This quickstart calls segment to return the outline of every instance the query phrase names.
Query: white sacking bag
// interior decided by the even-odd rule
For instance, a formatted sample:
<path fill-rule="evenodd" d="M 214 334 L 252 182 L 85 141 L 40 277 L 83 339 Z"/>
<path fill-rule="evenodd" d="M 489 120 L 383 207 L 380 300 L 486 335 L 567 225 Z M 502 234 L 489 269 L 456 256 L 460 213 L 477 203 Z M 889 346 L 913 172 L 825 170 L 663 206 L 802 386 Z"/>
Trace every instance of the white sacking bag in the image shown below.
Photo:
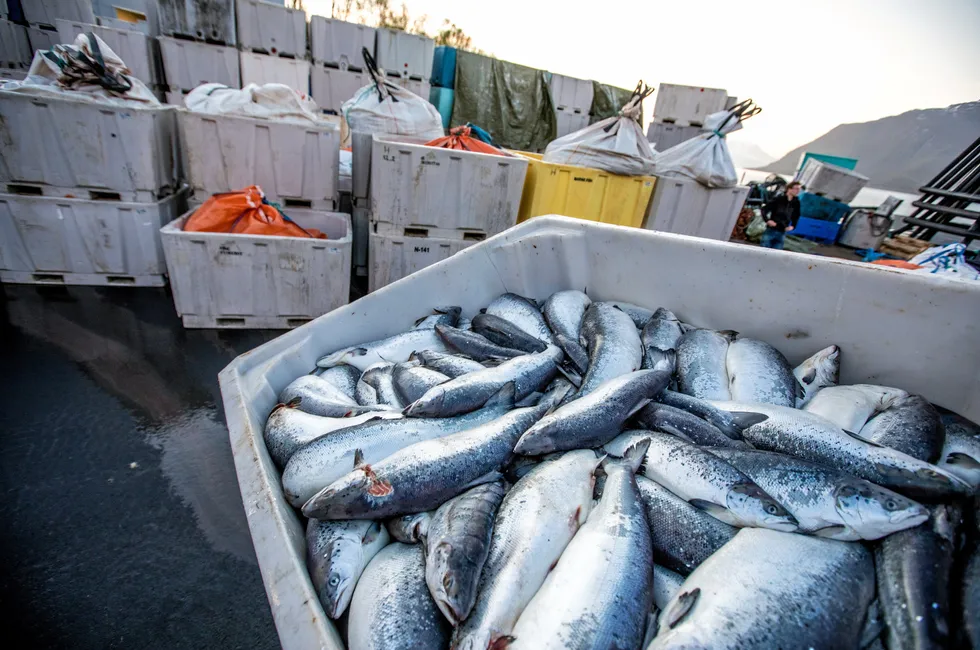
<path fill-rule="evenodd" d="M 432 139 L 444 136 L 441 116 L 436 108 L 426 100 L 403 88 L 386 82 L 383 73 L 379 72 L 377 80 L 357 91 L 353 97 L 342 104 L 342 112 L 351 132 L 368 133 L 382 133 L 413 136 Z"/>
<path fill-rule="evenodd" d="M 546 162 L 596 168 L 613 174 L 631 176 L 649 175 L 653 173 L 655 152 L 646 138 L 638 121 L 642 98 L 636 94 L 617 116 L 603 120 L 555 140 L 547 146 L 542 159 Z"/>
<path fill-rule="evenodd" d="M 133 76 L 123 60 L 99 37 L 90 33 L 80 33 L 72 45 L 59 44 L 49 50 L 37 50 L 25 78 L 19 81 L 10 81 L 0 85 L 0 89 L 28 94 L 57 96 L 76 100 L 120 104 L 160 105 L 159 101 L 141 81 Z"/>
<path fill-rule="evenodd" d="M 315 123 L 321 122 L 317 104 L 313 100 L 284 84 L 272 83 L 260 85 L 252 83 L 241 89 L 231 88 L 219 83 L 207 83 L 199 86 L 188 93 L 184 100 L 184 105 L 191 111 L 210 114 L 223 114 L 272 119 L 285 119 L 292 118 Z"/>
<path fill-rule="evenodd" d="M 723 188 L 734 187 L 737 183 L 738 177 L 724 136 L 741 128 L 741 123 L 732 111 L 725 110 L 709 115 L 705 121 L 702 134 L 655 155 L 654 160 L 654 173 L 660 176 L 677 176 L 691 178 L 710 188 Z"/>
<path fill-rule="evenodd" d="M 967 281 L 980 281 L 980 273 L 972 266 L 965 261 L 966 246 L 961 243 L 954 243 L 943 246 L 930 248 L 910 259 L 909 262 L 919 265 L 923 268 L 914 270 L 917 273 L 926 273 L 943 276 L 952 279 Z"/>

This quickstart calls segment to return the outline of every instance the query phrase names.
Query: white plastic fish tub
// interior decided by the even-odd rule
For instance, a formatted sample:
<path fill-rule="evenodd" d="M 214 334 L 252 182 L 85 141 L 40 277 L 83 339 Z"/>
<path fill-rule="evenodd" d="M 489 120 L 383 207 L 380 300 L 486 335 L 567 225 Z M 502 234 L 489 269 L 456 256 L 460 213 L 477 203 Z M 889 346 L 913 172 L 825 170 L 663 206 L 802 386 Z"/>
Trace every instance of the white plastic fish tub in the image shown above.
<path fill-rule="evenodd" d="M 867 177 L 848 169 L 819 160 L 810 158 L 796 177 L 808 191 L 844 203 L 850 203 L 866 185 L 870 181 Z"/>
<path fill-rule="evenodd" d="M 694 325 L 733 329 L 776 345 L 795 364 L 831 343 L 842 346 L 842 383 L 873 382 L 914 391 L 973 420 L 980 420 L 980 329 L 974 324 L 980 305 L 980 286 L 883 267 L 566 218 L 538 217 L 471 247 L 240 356 L 218 375 L 244 507 L 282 648 L 342 648 L 339 636 L 320 606 L 305 568 L 303 528 L 299 519 L 282 495 L 278 474 L 263 444 L 263 426 L 280 390 L 296 377 L 309 372 L 323 353 L 404 331 L 433 304 L 457 304 L 469 317 L 501 293 L 511 291 L 541 300 L 561 289 L 586 289 L 593 299 L 628 301 L 651 308 L 666 306 Z"/>
<path fill-rule="evenodd" d="M 373 134 L 370 173 L 370 206 L 373 222 L 384 224 L 387 234 L 404 234 L 404 229 L 426 228 L 428 236 L 464 238 L 463 232 L 480 232 L 485 236 L 494 235 L 514 225 L 517 219 L 528 163 L 527 159 L 519 156 L 490 154 L 425 146 L 426 139 L 406 136 Z M 357 151 L 355 151 L 355 191 L 357 187 Z"/>
<path fill-rule="evenodd" d="M 658 176 L 644 223 L 644 229 L 687 235 L 724 241 L 728 241 L 750 189 L 746 186 L 737 186 L 730 188 L 708 188 L 692 178 Z"/>
<path fill-rule="evenodd" d="M 271 83 L 277 83 L 284 84 L 304 95 L 309 95 L 311 66 L 309 61 L 302 59 L 293 59 L 242 51 L 240 57 L 241 82 L 243 86 L 252 83 L 260 85 Z"/>
<path fill-rule="evenodd" d="M 306 16 L 304 10 L 287 8 L 283 5 L 259 0 L 236 0 L 235 12 L 238 44 L 241 48 L 274 55 L 288 55 L 301 58 L 307 54 L 307 31 Z"/>
<path fill-rule="evenodd" d="M 232 88 L 241 88 L 241 81 L 239 55 L 237 48 L 163 36 L 156 37 L 160 51 L 166 83 L 170 91 L 189 91 L 204 83 L 221 83 Z"/>
<path fill-rule="evenodd" d="M 87 191 L 118 193 L 122 201 L 152 202 L 169 193 L 163 190 L 177 186 L 177 173 L 175 163 L 176 139 L 175 111 L 171 106 L 151 107 L 114 104 L 0 90 L 0 182 L 7 185 L 6 191 L 21 191 L 8 185 L 31 185 L 45 196 L 71 196 L 88 198 Z"/>
<path fill-rule="evenodd" d="M 369 26 L 332 19 L 317 15 L 311 15 L 309 25 L 312 60 L 318 64 L 327 64 L 343 70 L 351 69 L 360 71 L 364 69 L 362 50 L 366 48 L 373 54 L 375 50 L 376 29 Z"/>
<path fill-rule="evenodd" d="M 287 329 L 303 324 L 348 302 L 349 297 L 352 242 L 350 215 L 342 213 L 289 209 L 285 213 L 300 226 L 320 230 L 328 239 L 221 233 L 185 232 L 182 227 L 193 210 L 163 227 L 160 232 L 176 310 L 187 328 L 254 328 Z"/>
<path fill-rule="evenodd" d="M 259 185 L 270 201 L 282 203 L 284 208 L 305 208 L 331 210 L 338 205 L 340 130 L 335 124 L 324 121 L 316 124 L 300 119 L 266 119 L 232 115 L 209 114 L 180 109 L 178 115 L 183 154 L 184 171 L 189 184 L 198 198 L 238 190 L 253 184 Z"/>

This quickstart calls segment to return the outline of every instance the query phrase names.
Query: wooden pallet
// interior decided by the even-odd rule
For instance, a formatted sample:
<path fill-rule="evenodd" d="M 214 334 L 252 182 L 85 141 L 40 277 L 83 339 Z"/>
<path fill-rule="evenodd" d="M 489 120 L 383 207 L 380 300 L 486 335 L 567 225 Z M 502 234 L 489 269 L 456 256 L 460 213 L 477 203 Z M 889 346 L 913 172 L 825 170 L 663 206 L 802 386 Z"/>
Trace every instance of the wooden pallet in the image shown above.
<path fill-rule="evenodd" d="M 900 235 L 895 237 L 885 239 L 879 247 L 879 252 L 886 253 L 905 260 L 909 260 L 934 245 L 929 242 Z"/>

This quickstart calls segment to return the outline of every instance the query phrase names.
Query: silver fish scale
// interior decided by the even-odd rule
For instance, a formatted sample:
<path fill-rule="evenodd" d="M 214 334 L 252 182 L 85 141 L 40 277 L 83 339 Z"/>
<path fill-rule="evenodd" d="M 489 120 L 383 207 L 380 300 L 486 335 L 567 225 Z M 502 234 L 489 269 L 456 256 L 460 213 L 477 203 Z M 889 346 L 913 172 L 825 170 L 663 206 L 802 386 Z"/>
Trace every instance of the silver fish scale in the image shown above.
<path fill-rule="evenodd" d="M 797 382 L 792 367 L 783 355 L 772 346 L 762 341 L 738 338 L 729 345 L 726 360 L 730 383 L 731 400 L 746 402 L 766 403 L 789 407 L 796 407 Z"/>
<path fill-rule="evenodd" d="M 859 435 L 863 438 L 884 446 L 892 448 L 924 461 L 932 463 L 939 460 L 945 439 L 945 432 L 938 412 L 929 401 L 918 395 L 911 395 L 894 400 L 886 410 L 870 419 L 862 428 Z"/>
<path fill-rule="evenodd" d="M 546 322 L 555 333 L 563 335 L 572 341 L 578 342 L 584 315 L 591 302 L 587 295 L 579 291 L 572 290 L 553 293 L 546 302 L 543 311 Z"/>
<path fill-rule="evenodd" d="M 417 352 L 417 356 L 425 366 L 433 369 L 445 375 L 450 378 L 455 378 L 468 373 L 484 369 L 483 365 L 476 361 L 462 356 L 440 353 L 426 350 Z"/>
<path fill-rule="evenodd" d="M 719 400 L 730 400 L 729 378 L 727 371 L 727 357 L 729 340 L 723 335 L 711 330 L 697 329 L 688 332 L 680 338 L 677 348 L 677 376 L 680 391 L 700 399 Z"/>
<path fill-rule="evenodd" d="M 330 383 L 345 394 L 349 398 L 353 400 L 354 396 L 355 386 L 361 375 L 361 371 L 354 367 L 346 364 L 343 364 L 324 369 L 317 368 L 316 372 L 318 377 Z"/>
<path fill-rule="evenodd" d="M 531 335 L 547 343 L 555 343 L 550 330 L 539 308 L 528 299 L 513 293 L 505 293 L 492 301 L 486 308 L 486 313 L 505 319 Z"/>
<path fill-rule="evenodd" d="M 689 504 L 656 482 L 643 476 L 637 476 L 638 489 L 645 506 L 652 537 L 654 561 L 683 575 L 687 575 L 718 549 L 735 536 L 738 529 L 715 518 Z"/>
<path fill-rule="evenodd" d="M 358 583 L 351 603 L 348 627 L 348 649 L 353 650 L 382 650 L 395 649 L 442 650 L 448 644 L 450 631 L 448 626 L 429 594 L 424 575 L 424 558 L 421 546 L 393 543 L 378 553 L 364 571 Z"/>
<path fill-rule="evenodd" d="M 425 367 L 410 367 L 399 364 L 393 371 L 393 379 L 400 396 L 405 404 L 409 404 L 418 399 L 430 389 L 451 379 L 444 374 L 433 369 Z"/>
<path fill-rule="evenodd" d="M 582 326 L 581 337 L 589 356 L 589 367 L 574 398 L 579 398 L 589 394 L 605 382 L 640 368 L 643 354 L 639 333 L 628 315 L 610 303 L 593 303 L 586 311 Z"/>

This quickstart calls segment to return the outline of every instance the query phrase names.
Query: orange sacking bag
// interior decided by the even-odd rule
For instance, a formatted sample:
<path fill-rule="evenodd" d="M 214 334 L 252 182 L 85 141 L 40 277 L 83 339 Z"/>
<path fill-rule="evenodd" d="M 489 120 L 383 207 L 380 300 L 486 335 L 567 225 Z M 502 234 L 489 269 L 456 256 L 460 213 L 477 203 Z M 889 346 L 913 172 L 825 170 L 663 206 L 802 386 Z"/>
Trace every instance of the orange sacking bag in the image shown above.
<path fill-rule="evenodd" d="M 872 262 L 872 264 L 897 268 L 912 270 L 919 269 L 923 267 L 904 260 L 892 259 L 879 259 Z"/>
<path fill-rule="evenodd" d="M 254 185 L 239 191 L 217 194 L 212 196 L 193 212 L 184 225 L 183 231 L 263 235 L 326 239 L 326 235 L 314 229 L 304 229 L 285 215 L 275 206 L 266 201 L 262 190 Z"/>
<path fill-rule="evenodd" d="M 450 135 L 437 138 L 424 144 L 427 146 L 492 154 L 495 155 L 506 155 L 502 151 L 491 145 L 470 136 L 472 131 L 469 127 L 465 126 L 450 128 Z"/>

